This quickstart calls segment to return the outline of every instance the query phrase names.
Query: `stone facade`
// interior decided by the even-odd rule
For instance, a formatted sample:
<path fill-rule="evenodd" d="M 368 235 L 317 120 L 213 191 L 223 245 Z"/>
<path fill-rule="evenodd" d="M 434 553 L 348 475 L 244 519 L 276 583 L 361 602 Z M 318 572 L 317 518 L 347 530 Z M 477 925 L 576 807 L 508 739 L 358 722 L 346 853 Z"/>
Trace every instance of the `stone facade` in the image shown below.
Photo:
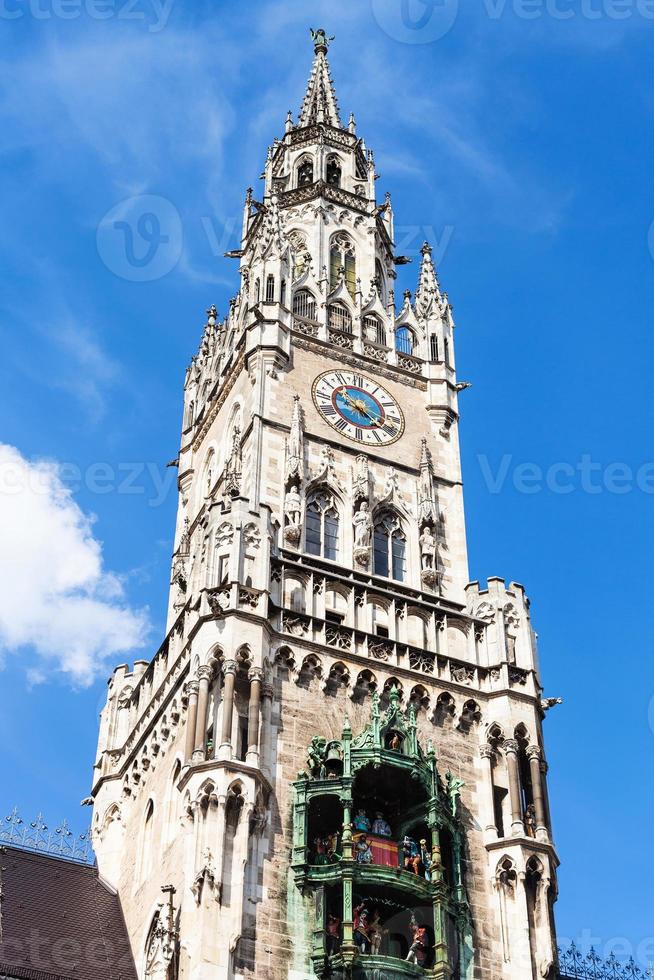
<path fill-rule="evenodd" d="M 375 164 L 352 119 L 343 127 L 327 61 L 327 37 L 315 31 L 315 59 L 300 117 L 268 151 L 261 201 L 246 193 L 240 261 L 241 287 L 223 320 L 212 306 L 198 352 L 187 371 L 179 476 L 179 504 L 166 639 L 153 660 L 115 670 L 102 716 L 94 789 L 94 839 L 101 873 L 120 893 L 139 975 L 145 978 L 304 978 L 342 968 L 323 957 L 314 888 L 296 883 L 291 864 L 298 818 L 296 781 L 314 736 L 339 740 L 347 719 L 355 736 L 364 729 L 378 698 L 396 697 L 416 722 L 418 744 L 434 746 L 440 790 L 447 775 L 463 782 L 456 813 L 461 829 L 462 891 L 456 899 L 471 932 L 451 939 L 441 961 L 412 966 L 389 954 L 383 975 L 519 980 L 556 975 L 553 917 L 557 860 L 552 841 L 541 725 L 550 702 L 543 701 L 535 639 L 523 586 L 497 579 L 469 584 L 458 438 L 459 413 L 452 310 L 424 245 L 416 293 L 396 302 L 392 203 L 375 201 Z M 354 951 L 342 974 L 367 978 L 366 957 Z M 320 378 L 326 375 L 333 410 L 320 408 Z M 398 889 L 411 895 L 406 872 L 397 870 Z M 443 879 L 435 862 L 434 895 Z"/>

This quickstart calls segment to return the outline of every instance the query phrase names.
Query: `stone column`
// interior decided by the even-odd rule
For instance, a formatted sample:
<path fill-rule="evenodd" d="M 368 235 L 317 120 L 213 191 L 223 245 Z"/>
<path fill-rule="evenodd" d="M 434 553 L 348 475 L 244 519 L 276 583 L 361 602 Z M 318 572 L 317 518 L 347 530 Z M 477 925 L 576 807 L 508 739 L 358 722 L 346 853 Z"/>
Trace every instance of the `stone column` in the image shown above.
<path fill-rule="evenodd" d="M 198 762 L 204 761 L 206 757 L 206 741 L 207 721 L 209 698 L 209 686 L 213 672 L 211 667 L 205 665 L 200 667 L 198 671 L 199 685 L 199 692 L 194 740 L 193 761 Z"/>
<path fill-rule="evenodd" d="M 517 740 L 505 740 L 504 745 L 508 769 L 510 798 L 512 819 L 511 830 L 513 836 L 524 836 L 525 832 L 523 819 L 519 764 L 518 756 L 519 746 Z"/>
<path fill-rule="evenodd" d="M 542 782 L 541 766 L 542 750 L 538 745 L 530 745 L 527 750 L 527 757 L 529 761 L 533 798 L 536 820 L 536 837 L 539 841 L 548 842 L 548 829 Z"/>
<path fill-rule="evenodd" d="M 250 682 L 250 692 L 248 716 L 248 745 L 246 759 L 248 764 L 258 766 L 260 761 L 259 746 L 260 715 L 263 672 L 261 668 L 252 667 L 248 675 Z"/>
<path fill-rule="evenodd" d="M 498 832 L 495 815 L 495 805 L 493 775 L 492 771 L 493 765 L 494 750 L 490 744 L 483 744 L 480 748 L 480 755 L 482 760 L 483 776 L 483 789 L 486 827 L 484 829 L 484 838 L 486 843 L 493 840 L 497 840 L 498 836 Z"/>
<path fill-rule="evenodd" d="M 188 704 L 186 726 L 185 757 L 185 762 L 190 763 L 193 753 L 195 742 L 195 733 L 197 718 L 198 697 L 199 685 L 198 680 L 192 680 L 187 683 Z"/>
<path fill-rule="evenodd" d="M 272 768 L 271 761 L 268 757 L 270 742 L 272 719 L 272 705 L 274 690 L 272 685 L 264 683 L 262 687 L 262 704 L 261 725 L 260 748 L 260 766 L 266 775 L 272 778 Z"/>
<path fill-rule="evenodd" d="M 236 674 L 238 666 L 236 660 L 226 660 L 223 665 L 224 684 L 223 695 L 223 706 L 222 727 L 220 747 L 220 758 L 227 759 L 232 757 L 233 748 L 232 743 L 232 730 L 234 703 L 234 694 Z"/>

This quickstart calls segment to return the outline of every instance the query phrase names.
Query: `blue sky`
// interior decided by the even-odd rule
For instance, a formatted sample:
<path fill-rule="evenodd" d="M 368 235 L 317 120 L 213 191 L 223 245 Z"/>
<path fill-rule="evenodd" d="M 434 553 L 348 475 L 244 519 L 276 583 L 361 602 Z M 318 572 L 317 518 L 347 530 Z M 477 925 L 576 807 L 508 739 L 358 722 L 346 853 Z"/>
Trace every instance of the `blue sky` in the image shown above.
<path fill-rule="evenodd" d="M 654 16 L 645 0 L 484 0 L 480 3 L 384 0 L 236 4 L 145 0 L 4 0 L 0 3 L 2 171 L 0 242 L 2 360 L 0 624 L 0 802 L 82 827 L 86 813 L 77 807 L 90 788 L 97 720 L 111 664 L 154 652 L 162 636 L 175 507 L 174 472 L 164 465 L 177 455 L 183 375 L 212 301 L 223 311 L 237 281 L 235 265 L 220 256 L 236 244 L 245 187 L 257 187 L 267 145 L 282 132 L 286 110 L 299 108 L 310 66 L 309 25 L 337 34 L 330 57 L 342 111 L 355 110 L 360 131 L 376 152 L 380 192 L 393 191 L 399 251 L 416 256 L 424 238 L 433 240 L 441 281 L 455 306 L 459 376 L 474 386 L 460 397 L 471 578 L 499 575 L 525 584 L 532 599 L 547 693 L 566 700 L 548 716 L 546 732 L 555 833 L 562 863 L 557 911 L 560 935 L 654 960 L 651 917 L 652 847 L 643 843 L 654 800 L 649 772 L 654 730 L 650 569 L 653 490 L 651 313 L 654 303 L 651 52 Z M 133 224 L 140 195 L 153 195 L 160 228 L 143 226 L 144 235 L 168 235 L 154 266 L 130 265 L 106 238 L 107 216 Z M 416 263 L 402 270 L 401 288 L 415 285 Z"/>

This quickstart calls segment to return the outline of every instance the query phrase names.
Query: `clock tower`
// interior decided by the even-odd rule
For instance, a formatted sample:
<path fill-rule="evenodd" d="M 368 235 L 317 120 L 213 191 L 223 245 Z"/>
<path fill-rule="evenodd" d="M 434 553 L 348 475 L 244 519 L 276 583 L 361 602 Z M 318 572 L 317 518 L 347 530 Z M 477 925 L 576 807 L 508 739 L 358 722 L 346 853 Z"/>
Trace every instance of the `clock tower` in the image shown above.
<path fill-rule="evenodd" d="M 377 200 L 375 160 L 354 122 L 341 117 L 327 58 L 330 38 L 313 30 L 315 54 L 304 102 L 267 152 L 261 193 L 246 193 L 241 246 L 228 256 L 239 261 L 240 287 L 223 317 L 211 306 L 199 349 L 186 372 L 177 518 L 166 638 L 153 660 L 116 668 L 103 712 L 94 789 L 94 840 L 101 874 L 119 891 L 138 969 L 143 978 L 391 978 L 419 977 L 506 980 L 557 976 L 553 913 L 557 868 L 548 803 L 542 722 L 553 699 L 544 701 L 528 602 L 523 586 L 492 577 L 485 585 L 469 581 L 459 447 L 459 411 L 452 308 L 438 281 L 429 244 L 423 245 L 416 291 L 397 297 L 392 197 Z"/>

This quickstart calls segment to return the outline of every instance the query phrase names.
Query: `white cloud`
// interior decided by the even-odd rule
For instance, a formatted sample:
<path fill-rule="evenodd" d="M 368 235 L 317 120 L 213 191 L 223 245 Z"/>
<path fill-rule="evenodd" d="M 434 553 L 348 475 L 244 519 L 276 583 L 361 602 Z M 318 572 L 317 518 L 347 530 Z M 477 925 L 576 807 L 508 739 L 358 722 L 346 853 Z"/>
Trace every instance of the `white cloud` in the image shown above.
<path fill-rule="evenodd" d="M 93 536 L 92 519 L 81 510 L 60 478 L 58 465 L 52 461 L 29 462 L 12 446 L 0 444 L 0 539 L 3 545 L 0 560 L 0 653 L 37 653 L 37 662 L 28 662 L 26 668 L 31 682 L 41 682 L 53 673 L 64 672 L 77 684 L 87 685 L 115 659 L 144 644 L 150 629 L 148 612 L 129 607 L 120 578 L 104 569 L 101 543 Z"/>

